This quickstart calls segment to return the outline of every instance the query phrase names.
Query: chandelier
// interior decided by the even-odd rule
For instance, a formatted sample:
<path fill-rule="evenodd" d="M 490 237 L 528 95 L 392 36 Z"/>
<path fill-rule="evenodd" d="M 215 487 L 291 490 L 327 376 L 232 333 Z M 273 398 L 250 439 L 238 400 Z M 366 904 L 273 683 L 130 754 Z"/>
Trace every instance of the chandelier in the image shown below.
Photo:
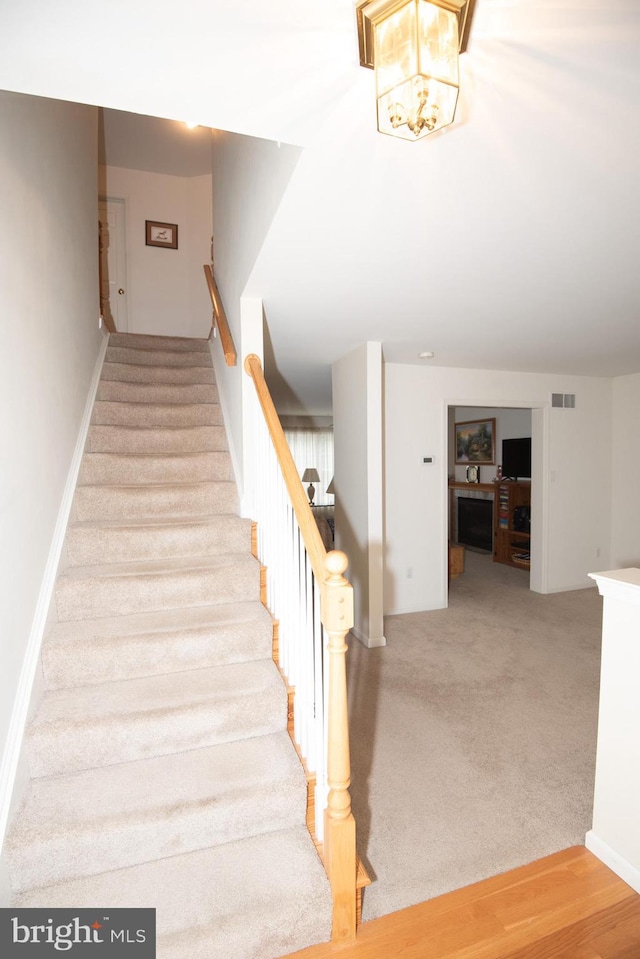
<path fill-rule="evenodd" d="M 410 140 L 417 140 L 451 123 L 454 119 L 459 89 L 458 56 L 466 49 L 474 0 L 363 0 L 357 6 L 360 64 L 375 69 L 378 130 L 382 133 Z"/>

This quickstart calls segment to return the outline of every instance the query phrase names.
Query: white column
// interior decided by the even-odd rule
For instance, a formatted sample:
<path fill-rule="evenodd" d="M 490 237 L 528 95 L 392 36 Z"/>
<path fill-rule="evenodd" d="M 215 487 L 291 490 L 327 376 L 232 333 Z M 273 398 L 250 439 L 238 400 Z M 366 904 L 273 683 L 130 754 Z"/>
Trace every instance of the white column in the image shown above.
<path fill-rule="evenodd" d="M 367 342 L 334 363 L 332 368 L 335 472 L 334 476 L 336 548 L 344 551 L 349 557 L 348 577 L 355 590 L 355 625 L 352 632 L 368 648 L 387 645 L 384 635 L 383 573 L 385 557 L 383 531 L 382 475 L 383 471 L 382 428 L 382 348 L 380 342 Z"/>
<path fill-rule="evenodd" d="M 636 891 L 640 892 L 640 690 L 640 569 L 630 568 L 594 574 L 590 574 L 597 584 L 604 601 L 601 684 L 593 820 L 593 827 L 586 835 L 586 846 Z"/>

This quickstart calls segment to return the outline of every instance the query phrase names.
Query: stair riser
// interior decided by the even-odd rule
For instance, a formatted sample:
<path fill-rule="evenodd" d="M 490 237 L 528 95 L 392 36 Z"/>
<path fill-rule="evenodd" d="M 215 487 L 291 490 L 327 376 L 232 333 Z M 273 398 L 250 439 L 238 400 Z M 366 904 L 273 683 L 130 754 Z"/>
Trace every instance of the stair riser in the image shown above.
<path fill-rule="evenodd" d="M 55 835 L 36 847 L 24 846 L 8 854 L 8 865 L 14 892 L 21 892 L 29 888 L 119 869 L 193 851 L 215 845 L 219 842 L 231 842 L 272 831 L 286 828 L 293 822 L 302 822 L 305 814 L 305 789 L 297 775 L 294 780 L 277 783 L 266 790 L 256 787 L 215 798 L 157 812 L 150 810 L 146 819 L 118 819 L 109 822 L 107 830 L 99 832 L 94 829 L 77 834 Z"/>
<path fill-rule="evenodd" d="M 272 646 L 272 627 L 267 623 L 250 622 L 214 629 L 185 630 L 181 633 L 156 633 L 83 642 L 43 645 L 42 662 L 46 688 L 55 689 L 84 686 L 95 678 L 96 683 L 117 681 L 252 661 L 269 657 Z"/>
<path fill-rule="evenodd" d="M 225 451 L 210 451 L 205 453 L 177 454 L 162 456 L 108 453 L 86 453 L 82 460 L 78 481 L 79 485 L 132 485 L 192 483 L 211 481 L 232 481 L 232 475 L 230 455 Z"/>
<path fill-rule="evenodd" d="M 174 518 L 206 516 L 237 512 L 237 497 L 235 484 L 228 482 L 214 482 L 191 485 L 124 487 L 95 486 L 77 487 L 75 500 L 76 518 L 79 522 L 95 520 L 159 519 L 169 516 Z"/>
<path fill-rule="evenodd" d="M 218 403 L 218 397 L 217 386 L 209 384 L 163 384 L 127 382 L 103 379 L 98 386 L 97 399 L 101 401 L 172 404 L 178 405 L 198 403 Z"/>
<path fill-rule="evenodd" d="M 58 621 L 95 619 L 108 616 L 228 603 L 253 601 L 259 597 L 259 564 L 249 564 L 240 564 L 234 568 L 231 564 L 208 570 L 189 571 L 178 574 L 149 574 L 142 576 L 123 576 L 77 579 L 59 578 L 55 588 Z"/>
<path fill-rule="evenodd" d="M 179 427 L 220 426 L 223 422 L 220 404 L 171 404 L 163 405 L 130 403 L 97 401 L 94 407 L 92 423 L 96 425 L 119 425 L 131 427 Z"/>
<path fill-rule="evenodd" d="M 87 566 L 170 558 L 201 557 L 249 551 L 251 547 L 251 527 L 237 518 L 225 516 L 218 521 L 207 524 L 188 524 L 181 526 L 138 528 L 125 526 L 116 528 L 84 527 L 69 527 L 66 539 L 66 555 L 71 566 Z"/>
<path fill-rule="evenodd" d="M 90 426 L 87 447 L 87 452 L 97 452 L 153 454 L 226 450 L 226 436 L 224 428 L 220 426 L 202 426 L 171 429 L 158 428 L 138 429 L 134 427 L 114 426 Z"/>
<path fill-rule="evenodd" d="M 214 384 L 213 368 L 195 367 L 165 367 L 138 365 L 119 364 L 104 362 L 101 379 L 106 380 L 135 383 L 170 384 Z"/>
<path fill-rule="evenodd" d="M 108 346 L 105 358 L 106 362 L 144 366 L 187 367 L 212 367 L 211 356 L 209 352 L 166 351 L 157 349 L 151 350 L 125 348 Z"/>
<path fill-rule="evenodd" d="M 281 684 L 281 688 L 245 695 L 241 692 L 225 703 L 218 699 L 194 704 L 188 708 L 166 708 L 139 713 L 135 718 L 115 715 L 108 721 L 91 724 L 89 716 L 84 724 L 54 723 L 45 728 L 33 727 L 28 740 L 29 767 L 33 778 L 128 762 L 282 731 L 286 708 L 286 688 Z"/>
<path fill-rule="evenodd" d="M 110 336 L 109 347 L 117 347 L 143 349 L 210 353 L 208 340 L 201 338 L 156 336 L 149 334 L 130 334 L 117 333 Z"/>

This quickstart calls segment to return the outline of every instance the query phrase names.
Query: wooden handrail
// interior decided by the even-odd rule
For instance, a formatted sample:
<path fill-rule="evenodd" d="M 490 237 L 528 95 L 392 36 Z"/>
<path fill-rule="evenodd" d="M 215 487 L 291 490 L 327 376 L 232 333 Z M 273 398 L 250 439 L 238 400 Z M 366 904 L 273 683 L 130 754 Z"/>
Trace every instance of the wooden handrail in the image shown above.
<path fill-rule="evenodd" d="M 259 357 L 254 354 L 250 354 L 245 358 L 244 369 L 253 380 L 259 400 L 295 515 L 311 562 L 314 575 L 318 583 L 322 583 L 326 577 L 325 565 L 326 551 L 303 487 L 300 478 L 266 382 Z"/>
<path fill-rule="evenodd" d="M 327 785 L 329 790 L 324 817 L 324 841 L 321 852 L 326 872 L 331 885 L 333 902 L 332 941 L 349 941 L 355 937 L 358 863 L 356 851 L 356 824 L 351 810 L 350 787 L 350 759 L 346 671 L 347 633 L 354 624 L 353 588 L 343 576 L 348 564 L 347 556 L 341 551 L 326 552 L 266 382 L 260 360 L 254 353 L 245 358 L 244 369 L 252 379 L 316 581 L 320 588 L 321 602 L 321 618 L 328 641 L 327 754 Z"/>
<path fill-rule="evenodd" d="M 203 267 L 212 303 L 213 310 L 212 327 L 217 323 L 221 343 L 227 366 L 236 366 L 237 355 L 221 297 L 210 265 L 205 263 Z"/>
<path fill-rule="evenodd" d="M 99 292 L 100 314 L 107 330 L 111 333 L 115 334 L 117 330 L 111 311 L 108 297 L 104 297 L 103 285 L 104 281 L 103 270 L 103 253 L 104 247 L 102 229 L 102 222 L 99 220 L 99 255 L 98 259 L 99 273 Z"/>

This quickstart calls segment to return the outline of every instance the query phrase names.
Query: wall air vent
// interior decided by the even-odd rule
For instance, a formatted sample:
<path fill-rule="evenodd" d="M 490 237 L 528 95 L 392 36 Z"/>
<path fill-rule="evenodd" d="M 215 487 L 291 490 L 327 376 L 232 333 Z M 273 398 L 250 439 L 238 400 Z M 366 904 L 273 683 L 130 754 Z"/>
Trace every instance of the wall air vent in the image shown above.
<path fill-rule="evenodd" d="M 576 398 L 575 394 L 565 393 L 567 394 L 559 393 L 551 393 L 551 404 L 553 408 L 566 408 L 575 409 L 575 402 Z"/>

